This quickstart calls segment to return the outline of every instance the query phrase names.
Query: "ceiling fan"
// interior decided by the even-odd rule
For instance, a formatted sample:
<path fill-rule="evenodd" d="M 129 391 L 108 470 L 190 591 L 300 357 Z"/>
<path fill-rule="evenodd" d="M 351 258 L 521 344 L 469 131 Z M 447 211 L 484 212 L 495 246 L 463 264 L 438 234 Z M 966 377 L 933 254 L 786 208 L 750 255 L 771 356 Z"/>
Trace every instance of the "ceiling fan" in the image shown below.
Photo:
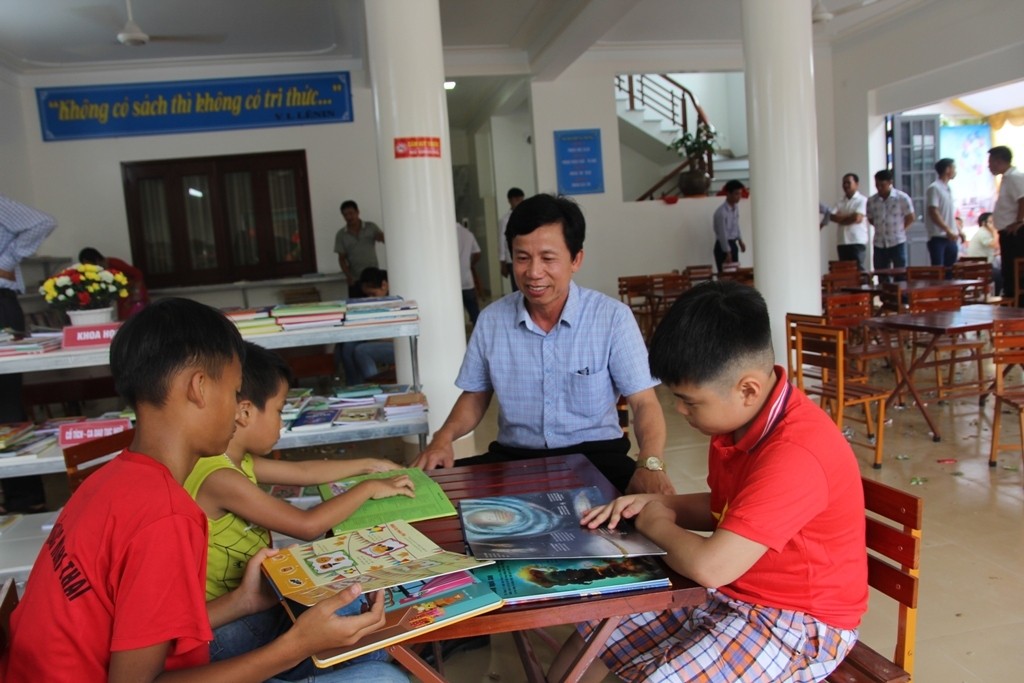
<path fill-rule="evenodd" d="M 821 0 L 814 0 L 814 4 L 812 10 L 812 22 L 816 24 L 824 24 L 839 16 L 862 9 L 879 1 L 877 0 L 866 0 L 830 11 Z"/>
<path fill-rule="evenodd" d="M 225 35 L 151 35 L 146 32 L 135 22 L 132 7 L 132 0 L 125 0 L 127 19 L 121 31 L 116 34 L 117 41 L 123 45 L 133 47 L 146 45 L 151 42 L 179 42 L 202 43 L 216 43 L 224 41 Z"/>

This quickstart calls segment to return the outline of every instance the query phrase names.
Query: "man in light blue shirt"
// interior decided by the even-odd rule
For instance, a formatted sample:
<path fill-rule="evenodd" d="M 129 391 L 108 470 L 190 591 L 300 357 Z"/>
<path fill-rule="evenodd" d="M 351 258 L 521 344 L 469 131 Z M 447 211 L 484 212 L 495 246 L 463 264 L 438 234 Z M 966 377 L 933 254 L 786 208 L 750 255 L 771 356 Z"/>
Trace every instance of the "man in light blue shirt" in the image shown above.
<path fill-rule="evenodd" d="M 469 460 L 475 462 L 493 462 L 583 452 L 621 492 L 664 492 L 674 490 L 663 468 L 665 421 L 649 369 L 646 348 L 632 312 L 624 304 L 601 293 L 579 287 L 571 279 L 583 262 L 584 218 L 578 206 L 569 199 L 542 194 L 523 201 L 511 214 L 506 233 L 511 253 L 513 272 L 520 290 L 484 308 L 476 324 L 456 384 L 463 391 L 447 419 L 415 463 L 426 469 L 454 464 L 453 442 L 472 431 L 480 422 L 495 394 L 499 402 L 499 433 L 487 454 Z M 620 428 L 615 404 L 619 395 L 625 396 L 632 411 L 639 452 L 636 462 L 627 455 L 631 444 Z"/>
<path fill-rule="evenodd" d="M 746 246 L 742 238 L 739 223 L 738 205 L 745 187 L 743 183 L 737 180 L 729 180 L 724 187 L 726 201 L 713 213 L 713 228 L 716 239 L 713 252 L 718 272 L 722 272 L 723 263 L 738 263 L 739 251 L 746 252 Z"/>

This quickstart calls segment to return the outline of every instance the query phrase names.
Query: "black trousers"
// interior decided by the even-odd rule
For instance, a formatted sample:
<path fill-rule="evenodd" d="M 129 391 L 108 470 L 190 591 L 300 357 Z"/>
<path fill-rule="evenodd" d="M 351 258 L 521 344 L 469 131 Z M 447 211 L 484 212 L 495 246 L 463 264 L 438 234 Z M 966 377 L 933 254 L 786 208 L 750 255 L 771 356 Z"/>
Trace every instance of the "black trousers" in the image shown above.
<path fill-rule="evenodd" d="M 716 238 L 714 245 L 714 250 L 713 250 L 717 271 L 721 272 L 726 258 L 726 254 L 721 248 Z M 736 240 L 729 240 L 729 244 L 732 260 L 734 263 L 738 263 L 739 254 L 738 239 Z"/>
<path fill-rule="evenodd" d="M 45 502 L 42 480 L 39 475 L 0 479 L 4 497 L 4 507 L 10 512 L 24 512 Z M 25 421 L 26 417 L 21 395 L 22 383 L 22 374 L 0 374 L 0 423 Z M 5 327 L 20 332 L 26 331 L 25 318 L 14 289 L 0 289 L 0 327 Z"/>
<path fill-rule="evenodd" d="M 636 463 L 628 454 L 630 447 L 630 439 L 625 435 L 619 439 L 585 442 L 565 448 L 549 449 L 526 449 L 504 446 L 496 441 L 489 444 L 488 453 L 456 461 L 455 466 L 528 460 L 542 457 L 566 455 L 579 453 L 586 456 L 619 492 L 624 492 L 636 468 Z"/>

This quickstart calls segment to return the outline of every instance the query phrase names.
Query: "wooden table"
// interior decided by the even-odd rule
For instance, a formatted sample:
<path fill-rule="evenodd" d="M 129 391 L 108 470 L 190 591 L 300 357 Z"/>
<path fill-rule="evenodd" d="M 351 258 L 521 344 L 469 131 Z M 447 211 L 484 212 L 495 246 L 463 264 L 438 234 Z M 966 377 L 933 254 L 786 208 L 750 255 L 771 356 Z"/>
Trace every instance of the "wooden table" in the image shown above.
<path fill-rule="evenodd" d="M 504 607 L 388 648 L 389 653 L 423 683 L 445 683 L 442 663 L 437 670 L 428 665 L 413 649 L 412 645 L 449 639 L 512 632 L 529 681 L 548 681 L 536 658 L 525 632 L 532 629 L 597 620 L 601 622 L 588 641 L 586 647 L 562 680 L 576 681 L 602 650 L 608 638 L 624 617 L 637 613 L 696 605 L 708 599 L 705 589 L 669 570 L 672 587 L 582 598 L 568 598 Z M 583 455 L 569 455 L 511 463 L 465 466 L 428 472 L 439 484 L 454 503 L 466 498 L 539 492 L 596 485 L 610 498 L 617 495 L 614 488 Z M 459 517 L 417 522 L 416 527 L 445 549 L 460 552 L 466 551 Z"/>
<path fill-rule="evenodd" d="M 890 344 L 892 364 L 897 374 L 897 384 L 887 402 L 888 408 L 905 389 L 910 392 L 933 434 L 933 441 L 937 442 L 942 439 L 937 425 L 929 413 L 913 379 L 917 370 L 934 366 L 940 362 L 932 359 L 937 344 L 944 337 L 952 337 L 960 334 L 990 330 L 995 320 L 1024 318 L 1024 309 L 988 304 L 972 304 L 963 306 L 959 311 L 936 312 L 917 314 L 908 313 L 877 317 L 867 319 L 866 324 L 898 337 L 898 343 Z M 903 354 L 903 334 L 908 332 L 930 335 L 925 349 L 908 367 Z"/>
<path fill-rule="evenodd" d="M 900 281 L 888 284 L 895 285 L 903 296 L 907 290 L 912 289 L 916 290 L 950 286 L 957 286 L 962 288 L 983 286 L 985 281 L 977 279 L 954 279 L 946 280 L 922 279 L 924 280 Z M 841 286 L 840 291 L 851 293 L 867 292 L 879 296 L 883 290 L 883 283 L 868 283 L 855 286 Z"/>

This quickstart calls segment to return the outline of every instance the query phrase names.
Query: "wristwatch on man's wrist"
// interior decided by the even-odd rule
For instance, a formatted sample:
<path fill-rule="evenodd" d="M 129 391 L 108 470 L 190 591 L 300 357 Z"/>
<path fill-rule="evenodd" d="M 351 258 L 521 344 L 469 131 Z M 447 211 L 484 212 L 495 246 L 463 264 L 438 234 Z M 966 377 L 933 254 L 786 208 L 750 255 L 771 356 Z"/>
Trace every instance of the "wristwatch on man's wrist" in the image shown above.
<path fill-rule="evenodd" d="M 665 467 L 664 461 L 660 458 L 656 456 L 650 456 L 637 462 L 637 467 L 653 471 L 664 471 Z"/>

